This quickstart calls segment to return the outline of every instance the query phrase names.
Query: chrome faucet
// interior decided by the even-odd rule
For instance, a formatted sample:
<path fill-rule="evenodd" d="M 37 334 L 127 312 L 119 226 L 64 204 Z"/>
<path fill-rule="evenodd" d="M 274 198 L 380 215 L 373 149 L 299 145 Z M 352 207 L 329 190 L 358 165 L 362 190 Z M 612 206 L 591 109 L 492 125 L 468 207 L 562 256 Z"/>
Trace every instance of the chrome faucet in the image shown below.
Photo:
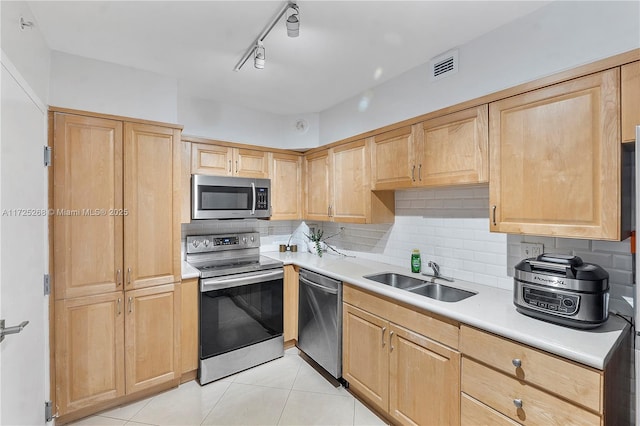
<path fill-rule="evenodd" d="M 422 275 L 444 280 L 450 282 L 454 282 L 454 279 L 451 277 L 442 276 L 440 272 L 440 268 L 438 264 L 436 262 L 432 261 L 428 261 L 428 267 L 429 267 L 433 270 L 432 274 L 427 273 L 423 273 Z"/>
<path fill-rule="evenodd" d="M 428 262 L 428 267 L 432 268 L 433 272 L 433 276 L 437 278 L 438 277 L 440 277 L 440 269 L 439 265 L 435 262 L 431 261 Z"/>

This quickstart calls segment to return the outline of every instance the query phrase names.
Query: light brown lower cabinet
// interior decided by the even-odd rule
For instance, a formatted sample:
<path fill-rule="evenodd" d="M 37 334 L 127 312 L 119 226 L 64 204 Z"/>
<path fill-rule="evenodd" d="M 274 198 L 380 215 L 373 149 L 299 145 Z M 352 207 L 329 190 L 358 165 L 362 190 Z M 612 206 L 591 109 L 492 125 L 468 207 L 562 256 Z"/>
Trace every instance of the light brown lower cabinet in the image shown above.
<path fill-rule="evenodd" d="M 284 287 L 283 291 L 284 303 L 284 321 L 283 326 L 284 342 L 296 342 L 298 337 L 298 315 L 299 277 L 298 268 L 292 265 L 284 265 Z"/>
<path fill-rule="evenodd" d="M 178 385 L 180 374 L 180 329 L 179 325 L 181 288 L 179 284 L 169 284 L 136 290 L 60 300 L 55 302 L 55 344 L 56 408 L 62 424 L 73 418 L 72 414 L 81 410 L 83 415 L 90 415 L 92 406 L 97 410 L 108 407 L 108 402 L 166 384 Z"/>
<path fill-rule="evenodd" d="M 198 278 L 183 280 L 181 286 L 181 340 L 180 344 L 181 348 L 181 366 L 182 382 L 188 381 L 194 379 L 197 373 L 199 357 L 198 352 L 198 340 L 199 326 L 198 322 L 199 290 L 199 282 Z"/>
<path fill-rule="evenodd" d="M 630 333 L 613 353 L 604 370 L 598 370 L 478 329 L 463 324 L 460 329 L 460 350 L 463 354 L 461 380 L 461 425 L 491 424 L 556 425 L 614 425 L 629 424 L 629 399 Z"/>
<path fill-rule="evenodd" d="M 395 423 L 414 425 L 457 425 L 460 421 L 460 353 L 432 339 L 414 331 L 375 314 L 345 303 L 343 309 L 343 378 L 348 381 L 350 389 Z M 392 303 L 381 300 L 381 312 L 386 311 L 385 303 Z M 399 311 L 390 309 L 390 316 L 394 317 Z M 352 289 L 348 289 L 345 301 L 349 300 Z M 397 319 L 407 319 L 401 312 Z"/>

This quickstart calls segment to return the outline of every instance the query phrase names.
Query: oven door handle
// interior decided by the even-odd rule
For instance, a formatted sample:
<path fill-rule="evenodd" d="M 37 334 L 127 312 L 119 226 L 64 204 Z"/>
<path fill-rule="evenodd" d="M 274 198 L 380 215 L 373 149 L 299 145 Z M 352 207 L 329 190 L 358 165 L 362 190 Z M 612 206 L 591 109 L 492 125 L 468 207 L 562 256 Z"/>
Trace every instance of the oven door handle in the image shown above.
<path fill-rule="evenodd" d="M 335 295 L 338 294 L 338 289 L 330 288 L 331 287 L 326 287 L 320 284 L 310 281 L 309 280 L 302 277 L 299 277 L 300 282 L 304 284 L 318 289 L 326 293 Z"/>
<path fill-rule="evenodd" d="M 213 291 L 247 285 L 259 283 L 267 281 L 281 279 L 284 277 L 284 273 L 282 269 L 277 269 L 266 273 L 255 273 L 243 274 L 240 276 L 233 276 L 228 278 L 220 277 L 201 280 L 201 292 Z"/>

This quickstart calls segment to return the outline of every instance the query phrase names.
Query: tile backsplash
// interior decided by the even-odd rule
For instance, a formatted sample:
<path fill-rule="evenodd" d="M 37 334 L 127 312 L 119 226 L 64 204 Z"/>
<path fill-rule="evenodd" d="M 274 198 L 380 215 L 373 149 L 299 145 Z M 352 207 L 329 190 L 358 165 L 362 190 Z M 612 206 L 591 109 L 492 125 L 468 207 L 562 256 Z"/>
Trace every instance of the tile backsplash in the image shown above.
<path fill-rule="evenodd" d="M 298 244 L 300 250 L 305 250 L 308 226 L 322 227 L 326 236 L 334 235 L 327 242 L 337 249 L 350 254 L 410 268 L 410 254 L 415 247 L 421 251 L 424 271 L 428 271 L 427 262 L 431 259 L 439 264 L 443 275 L 510 290 L 512 286 L 513 267 L 524 257 L 521 253 L 521 242 L 542 243 L 546 252 L 578 255 L 586 262 L 596 263 L 610 272 L 611 298 L 632 297 L 634 286 L 633 268 L 629 240 L 614 242 L 489 233 L 489 190 L 487 184 L 473 186 L 402 190 L 396 191 L 396 215 L 394 224 L 365 225 L 324 222 L 245 220 L 203 221 L 182 225 L 182 240 L 188 235 L 233 232 L 260 232 L 263 250 L 277 250 L 278 244 Z"/>

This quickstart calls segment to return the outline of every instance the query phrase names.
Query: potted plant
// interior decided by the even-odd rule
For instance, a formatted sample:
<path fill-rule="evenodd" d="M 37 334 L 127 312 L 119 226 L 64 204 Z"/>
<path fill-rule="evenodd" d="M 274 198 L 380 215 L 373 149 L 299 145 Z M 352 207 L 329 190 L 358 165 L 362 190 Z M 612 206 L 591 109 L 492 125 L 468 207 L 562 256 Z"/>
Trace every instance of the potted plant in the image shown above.
<path fill-rule="evenodd" d="M 313 245 L 316 253 L 319 257 L 322 257 L 323 249 L 323 243 L 322 239 L 323 235 L 323 229 L 310 229 L 310 234 L 304 234 L 310 241 Z"/>

